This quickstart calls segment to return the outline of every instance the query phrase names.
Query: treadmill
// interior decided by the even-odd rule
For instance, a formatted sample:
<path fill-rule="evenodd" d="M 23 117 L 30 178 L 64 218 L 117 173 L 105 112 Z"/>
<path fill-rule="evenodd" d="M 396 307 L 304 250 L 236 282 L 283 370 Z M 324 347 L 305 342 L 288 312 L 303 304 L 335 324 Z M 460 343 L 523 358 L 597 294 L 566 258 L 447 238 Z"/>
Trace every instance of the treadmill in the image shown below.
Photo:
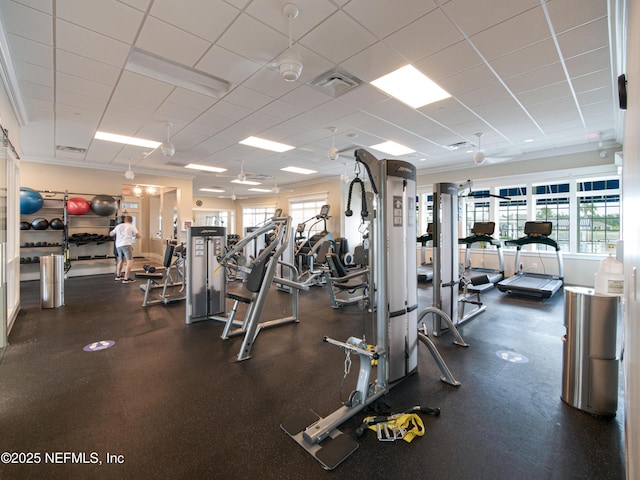
<path fill-rule="evenodd" d="M 421 236 L 417 237 L 417 242 L 421 244 L 421 264 L 417 266 L 417 277 L 418 281 L 424 282 L 433 281 L 433 263 L 424 263 L 424 248 L 428 242 L 433 240 L 433 224 L 428 222 L 427 232 Z"/>
<path fill-rule="evenodd" d="M 472 235 L 457 240 L 459 245 L 466 245 L 465 262 L 464 266 L 465 270 L 465 275 L 470 278 L 486 276 L 488 282 L 476 285 L 469 285 L 468 290 L 486 290 L 492 287 L 504 278 L 504 258 L 500 241 L 492 237 L 495 229 L 495 222 L 475 222 L 472 228 Z M 497 252 L 499 269 L 492 269 L 480 267 L 471 267 L 470 252 L 471 246 L 476 243 L 484 243 L 482 242 L 495 246 Z"/>
<path fill-rule="evenodd" d="M 543 298 L 549 298 L 555 294 L 563 285 L 563 263 L 559 247 L 555 241 L 547 236 L 551 235 L 552 227 L 552 223 L 547 221 L 536 221 L 534 222 L 526 222 L 524 229 L 525 236 L 514 240 L 509 240 L 505 241 L 505 245 L 515 245 L 517 249 L 515 259 L 515 270 L 517 273 L 513 276 L 503 280 L 497 284 L 499 290 L 509 294 L 515 294 Z M 541 244 L 549 246 L 555 249 L 558 264 L 558 275 L 542 274 L 518 271 L 521 247 L 528 244 Z"/>

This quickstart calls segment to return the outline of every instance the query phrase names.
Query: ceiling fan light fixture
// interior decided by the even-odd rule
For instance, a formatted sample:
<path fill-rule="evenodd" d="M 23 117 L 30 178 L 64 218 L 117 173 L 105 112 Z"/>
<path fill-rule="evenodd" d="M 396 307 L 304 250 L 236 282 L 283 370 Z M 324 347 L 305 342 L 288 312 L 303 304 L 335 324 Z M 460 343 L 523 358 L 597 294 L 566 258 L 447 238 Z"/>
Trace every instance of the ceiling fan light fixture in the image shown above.
<path fill-rule="evenodd" d="M 129 167 L 127 171 L 126 171 L 124 175 L 125 179 L 132 181 L 135 177 L 135 175 L 131 168 L 131 160 L 129 160 Z"/>
<path fill-rule="evenodd" d="M 293 20 L 298 16 L 299 12 L 298 6 L 292 3 L 288 3 L 283 6 L 283 14 L 288 20 L 289 33 L 288 36 L 288 49 L 277 59 L 276 63 L 278 71 L 285 81 L 290 82 L 296 81 L 300 77 L 303 67 L 301 56 L 293 49 L 293 40 L 292 36 Z"/>
<path fill-rule="evenodd" d="M 172 157 L 175 153 L 175 146 L 171 143 L 170 138 L 170 128 L 174 124 L 171 122 L 167 122 L 167 140 L 160 145 L 160 149 L 162 153 L 165 157 Z"/>
<path fill-rule="evenodd" d="M 483 164 L 486 158 L 485 154 L 481 149 L 481 138 L 484 134 L 480 132 L 475 134 L 478 138 L 478 148 L 476 152 L 475 152 L 473 156 L 473 160 L 475 164 L 479 165 Z"/>
<path fill-rule="evenodd" d="M 335 127 L 330 127 L 329 130 L 331 131 L 332 135 L 332 143 L 331 147 L 327 152 L 327 156 L 329 160 L 334 161 L 339 157 L 339 152 L 337 148 L 335 146 L 335 133 L 337 132 L 337 128 Z"/>

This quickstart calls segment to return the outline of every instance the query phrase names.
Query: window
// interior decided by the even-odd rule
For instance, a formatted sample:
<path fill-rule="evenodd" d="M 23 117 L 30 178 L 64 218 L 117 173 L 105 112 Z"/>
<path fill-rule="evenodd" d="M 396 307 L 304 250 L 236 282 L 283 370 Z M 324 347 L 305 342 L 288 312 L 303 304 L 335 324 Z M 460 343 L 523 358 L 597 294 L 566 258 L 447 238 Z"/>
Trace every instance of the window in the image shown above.
<path fill-rule="evenodd" d="M 316 220 L 314 217 L 320 213 L 321 207 L 327 203 L 327 199 L 325 196 L 324 198 L 311 200 L 299 201 L 293 201 L 289 203 L 289 214 L 292 218 L 292 228 L 296 228 L 299 224 L 307 222 L 304 235 L 308 238 L 315 234 L 322 232 L 325 228 L 325 222 Z"/>
<path fill-rule="evenodd" d="M 260 207 L 243 207 L 243 222 L 242 224 L 244 229 L 261 225 L 265 224 L 266 222 L 274 216 L 275 212 L 275 207 L 271 206 L 264 206 Z"/>
<path fill-rule="evenodd" d="M 587 181 L 578 183 L 578 203 L 579 219 L 577 223 L 578 233 L 578 253 L 606 253 L 609 245 L 620 239 L 620 192 L 618 178 L 609 180 Z"/>
<path fill-rule="evenodd" d="M 417 236 L 423 235 L 427 232 L 428 224 L 433 222 L 433 195 L 431 194 L 423 193 L 421 196 L 421 201 L 419 205 L 419 220 L 418 225 L 419 231 L 417 232 Z"/>
<path fill-rule="evenodd" d="M 533 193 L 535 200 L 535 221 L 548 221 L 552 223 L 552 232 L 549 237 L 555 240 L 558 244 L 560 250 L 566 251 L 570 250 L 570 208 L 569 183 L 563 183 L 559 184 L 552 184 L 538 185 L 533 187 Z"/>
<path fill-rule="evenodd" d="M 498 191 L 500 196 L 509 198 L 509 200 L 501 200 L 499 204 L 499 222 L 498 220 L 500 240 L 515 239 L 524 236 L 524 225 L 527 220 L 527 205 L 526 196 L 527 192 L 526 187 L 514 187 L 502 188 Z M 510 249 L 516 247 L 506 247 Z"/>
<path fill-rule="evenodd" d="M 464 235 L 465 237 L 471 235 L 474 223 L 479 222 L 486 222 L 490 221 L 490 190 L 482 190 L 480 191 L 473 191 L 467 199 L 466 202 L 466 218 Z"/>

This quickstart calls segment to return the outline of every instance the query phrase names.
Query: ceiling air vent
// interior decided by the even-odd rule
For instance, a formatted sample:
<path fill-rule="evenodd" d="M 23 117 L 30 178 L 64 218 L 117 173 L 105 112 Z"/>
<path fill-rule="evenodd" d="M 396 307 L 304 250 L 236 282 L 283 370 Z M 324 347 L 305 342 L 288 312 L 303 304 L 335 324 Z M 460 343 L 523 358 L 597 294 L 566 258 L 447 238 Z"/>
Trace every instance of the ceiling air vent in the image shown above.
<path fill-rule="evenodd" d="M 87 152 L 86 148 L 77 147 L 69 146 L 57 145 L 55 150 L 68 153 L 74 153 L 83 154 Z"/>
<path fill-rule="evenodd" d="M 336 98 L 353 89 L 361 85 L 362 81 L 356 77 L 340 69 L 333 69 L 317 77 L 306 84 L 331 97 Z"/>
<path fill-rule="evenodd" d="M 455 151 L 462 148 L 475 148 L 476 146 L 473 142 L 467 141 L 461 141 L 463 142 L 452 143 L 454 144 L 447 145 L 444 147 L 451 151 Z"/>

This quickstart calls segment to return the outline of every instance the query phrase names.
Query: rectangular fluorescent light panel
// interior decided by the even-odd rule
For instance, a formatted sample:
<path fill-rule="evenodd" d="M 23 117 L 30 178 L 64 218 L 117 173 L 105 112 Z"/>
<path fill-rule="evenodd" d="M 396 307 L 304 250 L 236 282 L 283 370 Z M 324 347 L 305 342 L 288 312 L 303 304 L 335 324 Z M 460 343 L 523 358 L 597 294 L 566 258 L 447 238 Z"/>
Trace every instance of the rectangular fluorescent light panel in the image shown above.
<path fill-rule="evenodd" d="M 246 180 L 242 181 L 238 179 L 233 179 L 235 180 L 231 180 L 231 183 L 235 183 L 245 185 L 260 185 L 261 183 L 262 182 L 258 182 Z"/>
<path fill-rule="evenodd" d="M 287 167 L 281 168 L 281 171 L 292 172 L 290 173 L 306 174 L 304 175 L 310 174 L 317 173 L 317 171 L 293 166 L 289 166 Z"/>
<path fill-rule="evenodd" d="M 437 101 L 451 97 L 448 93 L 410 64 L 406 66 L 394 71 L 371 82 L 371 84 L 400 101 L 414 108 L 418 108 Z"/>
<path fill-rule="evenodd" d="M 214 188 L 200 188 L 199 191 L 215 193 L 221 193 L 226 191 L 224 189 Z"/>
<path fill-rule="evenodd" d="M 403 155 L 416 152 L 412 149 L 392 141 L 388 141 L 380 144 L 369 146 L 372 148 L 387 154 L 397 156 Z"/>
<path fill-rule="evenodd" d="M 191 163 L 186 165 L 185 164 L 185 168 L 212 172 L 216 173 L 220 173 L 228 170 L 226 168 L 216 167 L 198 164 Z"/>
<path fill-rule="evenodd" d="M 294 149 L 295 147 L 280 143 L 264 139 L 257 137 L 251 136 L 239 142 L 241 144 L 254 147 L 272 151 L 282 153 Z"/>
<path fill-rule="evenodd" d="M 250 188 L 247 190 L 255 192 L 271 192 L 273 191 L 269 189 L 257 188 Z"/>
<path fill-rule="evenodd" d="M 131 53 L 125 65 L 125 70 L 140 74 L 172 85 L 180 87 L 215 98 L 221 98 L 233 88 L 231 83 L 209 74 L 158 56 L 140 49 L 134 48 Z"/>
<path fill-rule="evenodd" d="M 138 138 L 125 136 L 101 131 L 97 131 L 94 137 L 95 139 L 107 141 L 117 143 L 137 146 L 156 149 L 163 142 L 159 142 Z"/>

